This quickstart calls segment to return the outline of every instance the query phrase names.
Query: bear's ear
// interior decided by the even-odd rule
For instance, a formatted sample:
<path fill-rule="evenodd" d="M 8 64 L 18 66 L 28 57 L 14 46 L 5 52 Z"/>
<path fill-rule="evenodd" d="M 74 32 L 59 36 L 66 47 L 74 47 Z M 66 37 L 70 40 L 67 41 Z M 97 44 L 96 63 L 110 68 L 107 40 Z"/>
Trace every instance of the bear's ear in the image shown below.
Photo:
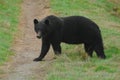
<path fill-rule="evenodd" d="M 34 19 L 34 24 L 38 24 L 38 20 L 36 19 Z"/>
<path fill-rule="evenodd" d="M 44 23 L 47 25 L 49 25 L 49 20 L 47 18 Z"/>

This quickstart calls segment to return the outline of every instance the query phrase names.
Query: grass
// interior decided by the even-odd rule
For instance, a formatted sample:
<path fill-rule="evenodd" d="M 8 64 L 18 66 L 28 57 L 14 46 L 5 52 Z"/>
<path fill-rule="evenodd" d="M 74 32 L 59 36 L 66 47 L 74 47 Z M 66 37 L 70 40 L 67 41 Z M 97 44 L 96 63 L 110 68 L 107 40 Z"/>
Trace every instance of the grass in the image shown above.
<path fill-rule="evenodd" d="M 0 65 L 4 63 L 4 62 L 8 60 L 8 57 L 12 54 L 14 53 L 10 50 L 10 48 L 12 44 L 12 42 L 14 38 L 14 34 L 17 30 L 17 27 L 19 19 L 18 20 L 20 11 L 20 6 L 21 0 L 0 0 Z"/>
<path fill-rule="evenodd" d="M 110 0 L 52 0 L 50 1 L 51 7 L 51 11 L 58 16 L 63 16 L 78 15 L 85 16 L 91 19 L 96 22 L 99 26 L 102 32 L 103 40 L 104 40 L 105 54 L 107 55 L 107 59 L 103 60 L 97 58 L 95 52 L 93 58 L 89 58 L 85 53 L 84 48 L 83 50 L 83 45 L 68 45 L 63 43 L 62 46 L 63 54 L 59 57 L 51 64 L 52 66 L 48 68 L 50 68 L 46 77 L 46 80 L 97 80 L 119 80 L 120 78 L 119 73 L 120 75 L 120 63 L 119 65 L 120 57 L 120 43 L 119 45 L 120 37 L 120 18 L 112 14 L 113 11 L 112 10 L 115 5 L 116 7 L 116 4 Z M 117 4 L 118 6 L 118 3 Z"/>

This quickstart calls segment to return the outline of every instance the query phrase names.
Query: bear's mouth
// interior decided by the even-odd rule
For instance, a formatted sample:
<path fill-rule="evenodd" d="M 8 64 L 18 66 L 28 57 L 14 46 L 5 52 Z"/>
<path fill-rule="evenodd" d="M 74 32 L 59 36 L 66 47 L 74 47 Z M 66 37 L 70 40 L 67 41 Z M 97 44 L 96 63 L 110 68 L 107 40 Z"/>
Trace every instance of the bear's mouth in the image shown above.
<path fill-rule="evenodd" d="M 38 32 L 36 37 L 39 39 L 42 37 L 41 34 L 40 30 L 39 32 Z"/>

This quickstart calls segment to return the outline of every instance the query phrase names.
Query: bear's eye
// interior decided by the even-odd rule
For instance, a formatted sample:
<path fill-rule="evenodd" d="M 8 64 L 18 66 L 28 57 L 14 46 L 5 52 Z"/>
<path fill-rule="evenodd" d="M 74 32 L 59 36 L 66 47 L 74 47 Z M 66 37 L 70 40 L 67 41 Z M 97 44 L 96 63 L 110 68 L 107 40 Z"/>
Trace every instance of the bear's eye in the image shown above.
<path fill-rule="evenodd" d="M 36 33 L 38 33 L 39 30 L 41 30 L 37 27 L 34 28 Z"/>
<path fill-rule="evenodd" d="M 38 33 L 38 31 L 35 27 L 35 32 Z"/>

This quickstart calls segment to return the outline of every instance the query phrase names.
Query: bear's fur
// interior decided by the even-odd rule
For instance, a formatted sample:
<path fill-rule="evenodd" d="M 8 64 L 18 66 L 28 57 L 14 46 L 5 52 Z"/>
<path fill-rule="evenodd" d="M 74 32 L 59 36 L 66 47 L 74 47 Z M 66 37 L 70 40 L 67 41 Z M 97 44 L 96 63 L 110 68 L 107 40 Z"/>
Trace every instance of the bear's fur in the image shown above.
<path fill-rule="evenodd" d="M 35 28 L 34 26 L 35 31 L 37 34 L 37 38 L 42 38 L 42 46 L 41 53 L 39 57 L 34 59 L 34 61 L 41 61 L 47 53 L 50 47 L 51 44 L 56 55 L 57 54 L 61 54 L 61 45 L 60 47 L 61 42 L 67 43 L 70 44 L 79 44 L 83 43 L 84 45 L 85 50 L 91 58 L 92 56 L 93 51 L 95 51 L 98 57 L 103 58 L 101 59 L 105 59 L 106 57 L 104 53 L 103 43 L 100 30 L 96 23 L 95 23 L 89 19 L 82 16 L 78 16 L 62 17 L 57 17 L 53 15 L 50 15 L 43 19 L 44 20 L 39 21 L 36 19 L 34 19 L 34 24 Z"/>

